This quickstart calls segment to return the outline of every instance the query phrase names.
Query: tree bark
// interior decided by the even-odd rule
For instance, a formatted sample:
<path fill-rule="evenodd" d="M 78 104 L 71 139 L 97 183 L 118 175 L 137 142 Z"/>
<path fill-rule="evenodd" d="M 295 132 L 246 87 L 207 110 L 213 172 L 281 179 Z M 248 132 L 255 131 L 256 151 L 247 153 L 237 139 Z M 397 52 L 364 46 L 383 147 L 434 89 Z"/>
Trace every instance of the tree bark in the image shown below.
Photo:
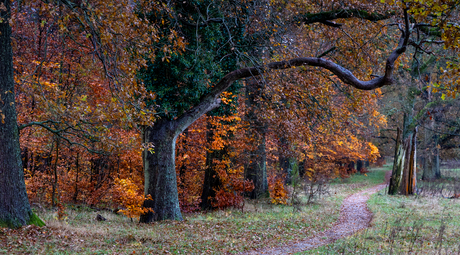
<path fill-rule="evenodd" d="M 426 151 L 426 155 L 425 162 L 423 172 L 422 179 L 426 181 L 429 181 L 441 178 L 440 166 L 439 149 L 438 140 L 436 135 L 433 140 L 435 140 L 428 143 L 427 143 L 429 147 L 427 153 Z M 429 138 L 431 138 L 430 135 Z"/>
<path fill-rule="evenodd" d="M 249 137 L 253 138 L 256 149 L 250 152 L 249 164 L 245 167 L 245 179 L 253 181 L 254 189 L 246 194 L 250 199 L 256 199 L 268 195 L 268 185 L 266 167 L 266 133 L 267 127 L 263 120 L 259 118 L 259 114 L 257 114 L 256 109 L 259 109 L 259 99 L 262 95 L 263 87 L 261 83 L 255 78 L 251 78 L 246 85 L 246 91 L 248 111 L 246 116 L 250 126 L 247 132 Z"/>
<path fill-rule="evenodd" d="M 9 25 L 10 11 L 10 0 L 1 0 L 0 4 L 4 5 L 7 10 L 0 10 L 0 17 L 3 22 L 0 22 L 0 227 L 7 227 L 14 228 L 29 224 L 43 225 L 44 223 L 35 216 L 31 210 L 25 186 L 19 141 L 19 133 L 17 125 L 17 115 L 15 105 L 15 101 L 13 71 L 13 63 L 11 41 L 11 29 Z"/>
<path fill-rule="evenodd" d="M 249 165 L 245 168 L 245 178 L 252 181 L 254 185 L 254 189 L 246 195 L 252 199 L 256 199 L 268 195 L 268 185 L 266 167 L 266 152 L 265 135 L 263 135 L 256 141 L 257 145 L 256 151 L 252 152 L 250 157 L 250 161 Z"/>
<path fill-rule="evenodd" d="M 400 190 L 401 194 L 406 195 L 411 195 L 415 194 L 416 190 L 416 140 L 417 128 L 404 140 L 406 159 L 404 165 L 403 176 L 402 181 L 400 185 Z"/>
<path fill-rule="evenodd" d="M 79 175 L 79 154 L 77 151 L 76 160 L 76 169 L 75 186 L 75 190 L 73 198 L 74 203 L 77 203 L 78 199 L 78 195 L 79 191 L 78 189 Z"/>
<path fill-rule="evenodd" d="M 290 184 L 292 183 L 293 173 L 292 174 L 295 164 L 296 164 L 296 160 L 295 158 L 280 156 L 279 161 L 281 171 L 285 176 L 285 180 L 284 178 L 285 184 Z"/>
<path fill-rule="evenodd" d="M 59 152 L 60 146 L 59 139 L 60 138 L 56 137 L 56 150 L 55 163 L 53 167 L 53 175 L 52 194 L 52 207 L 55 208 L 55 207 L 59 202 L 57 197 L 58 183 L 58 175 L 57 171 L 59 158 Z"/>
<path fill-rule="evenodd" d="M 429 124 L 430 128 L 425 130 L 425 145 L 428 149 L 424 152 L 426 161 L 424 165 L 422 179 L 426 181 L 429 181 L 441 178 L 441 175 L 439 163 L 439 137 L 434 131 L 436 128 L 436 117 L 432 117 Z M 431 88 L 427 90 L 427 98 L 429 102 L 426 106 L 431 105 L 437 108 L 433 101 L 433 96 Z"/>
<path fill-rule="evenodd" d="M 140 222 L 147 223 L 154 221 L 169 219 L 174 220 L 182 220 L 179 204 L 175 164 L 175 146 L 177 135 L 177 126 L 175 121 L 159 120 L 153 127 L 144 127 L 143 137 L 143 141 L 154 144 L 154 151 L 144 150 L 143 155 L 145 183 L 144 194 L 152 196 L 152 200 L 144 200 L 144 207 L 153 209 L 154 212 L 148 212 L 140 217 Z"/>
<path fill-rule="evenodd" d="M 397 194 L 400 185 L 405 159 L 405 153 L 402 138 L 401 130 L 398 127 L 397 132 L 397 136 L 396 140 L 395 153 L 393 166 L 392 173 L 389 186 L 388 194 L 393 195 Z"/>
<path fill-rule="evenodd" d="M 398 127 L 397 136 L 395 150 L 395 155 L 394 159 L 392 175 L 390 179 L 388 194 L 393 195 L 397 194 L 399 192 L 405 195 L 411 195 L 415 194 L 416 190 L 416 139 L 417 129 L 411 132 L 410 130 L 405 130 L 402 132 Z"/>

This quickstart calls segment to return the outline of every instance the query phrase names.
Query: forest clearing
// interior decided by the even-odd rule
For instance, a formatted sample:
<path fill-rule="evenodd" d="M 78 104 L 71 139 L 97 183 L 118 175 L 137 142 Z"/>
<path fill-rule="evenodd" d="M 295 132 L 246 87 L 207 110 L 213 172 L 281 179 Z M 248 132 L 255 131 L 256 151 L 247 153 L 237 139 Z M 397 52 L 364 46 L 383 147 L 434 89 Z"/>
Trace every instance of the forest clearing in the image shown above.
<path fill-rule="evenodd" d="M 308 0 L 167 0 L 161 1 L 139 0 L 126 1 L 112 0 L 0 0 L 0 253 L 167 254 L 206 254 L 363 253 L 459 253 L 458 218 L 460 139 L 460 5 L 458 0 L 348 0 L 338 1 Z"/>

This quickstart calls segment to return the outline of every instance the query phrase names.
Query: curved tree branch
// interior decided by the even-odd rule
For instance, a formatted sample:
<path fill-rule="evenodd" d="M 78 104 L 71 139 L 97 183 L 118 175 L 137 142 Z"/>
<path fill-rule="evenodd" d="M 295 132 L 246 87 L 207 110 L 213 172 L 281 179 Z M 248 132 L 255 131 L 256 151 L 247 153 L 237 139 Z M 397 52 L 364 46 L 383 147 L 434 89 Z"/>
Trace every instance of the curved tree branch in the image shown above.
<path fill-rule="evenodd" d="M 203 114 L 219 106 L 218 100 L 221 93 L 225 91 L 232 83 L 240 79 L 258 76 L 269 71 L 287 69 L 300 66 L 309 66 L 320 67 L 328 70 L 334 74 L 343 82 L 361 90 L 371 90 L 388 85 L 393 84 L 393 80 L 394 64 L 398 57 L 405 52 L 409 42 L 410 30 L 409 18 L 406 10 L 404 10 L 404 15 L 405 29 L 402 30 L 402 34 L 397 47 L 386 60 L 385 73 L 383 76 L 378 76 L 368 81 L 362 81 L 355 77 L 351 71 L 329 60 L 315 57 L 302 57 L 284 61 L 273 62 L 263 66 L 248 67 L 233 71 L 224 76 L 213 88 L 210 92 L 201 98 L 200 103 L 179 117 L 176 121 L 178 135 Z"/>
<path fill-rule="evenodd" d="M 359 9 L 341 9 L 335 10 L 325 12 L 315 13 L 309 13 L 301 15 L 294 17 L 293 21 L 296 23 L 310 24 L 317 23 L 322 23 L 329 26 L 335 27 L 339 27 L 342 25 L 330 21 L 333 20 L 342 18 L 344 19 L 349 18 L 353 18 L 353 17 L 367 20 L 371 21 L 375 21 L 384 20 L 389 18 L 395 15 L 394 11 L 383 14 L 378 13 L 374 12 L 369 12 L 365 10 Z"/>

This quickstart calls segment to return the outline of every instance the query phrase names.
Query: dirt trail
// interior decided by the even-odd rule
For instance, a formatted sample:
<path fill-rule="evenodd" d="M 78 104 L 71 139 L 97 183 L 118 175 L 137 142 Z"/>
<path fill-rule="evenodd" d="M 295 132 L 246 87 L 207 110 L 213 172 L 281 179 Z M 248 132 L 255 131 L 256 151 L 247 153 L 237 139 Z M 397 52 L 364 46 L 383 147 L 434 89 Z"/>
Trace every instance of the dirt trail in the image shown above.
<path fill-rule="evenodd" d="M 358 231 L 368 227 L 372 219 L 372 214 L 368 209 L 366 203 L 369 198 L 369 196 L 384 188 L 387 184 L 391 175 L 391 171 L 386 173 L 385 180 L 386 178 L 386 183 L 381 184 L 349 196 L 343 200 L 340 212 L 340 217 L 333 227 L 322 232 L 317 235 L 298 242 L 292 243 L 279 247 L 273 247 L 271 248 L 254 250 L 243 254 L 290 254 L 302 251 L 310 250 L 336 241 L 337 240 L 353 234 Z"/>

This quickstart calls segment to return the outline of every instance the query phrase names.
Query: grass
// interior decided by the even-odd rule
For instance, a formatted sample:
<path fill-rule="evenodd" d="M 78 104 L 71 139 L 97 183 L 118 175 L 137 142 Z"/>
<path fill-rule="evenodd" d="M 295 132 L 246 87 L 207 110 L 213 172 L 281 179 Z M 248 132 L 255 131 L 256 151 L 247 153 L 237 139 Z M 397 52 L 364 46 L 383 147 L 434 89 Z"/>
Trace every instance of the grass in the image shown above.
<path fill-rule="evenodd" d="M 453 178 L 458 177 L 456 178 L 460 177 L 460 168 L 455 168 L 453 169 L 441 169 L 441 176 L 448 178 Z"/>
<path fill-rule="evenodd" d="M 279 205 L 270 205 L 265 201 L 247 202 L 243 211 L 237 210 L 217 211 L 205 214 L 193 214 L 185 215 L 185 220 L 181 222 L 168 221 L 149 224 L 138 224 L 123 216 L 104 211 L 97 212 L 88 208 L 67 208 L 67 217 L 63 220 L 56 220 L 56 211 L 45 209 L 36 210 L 37 215 L 47 223 L 45 227 L 28 226 L 16 230 L 0 229 L 0 253 L 13 254 L 129 254 L 137 253 L 162 254 L 230 254 L 257 248 L 281 245 L 291 241 L 300 240 L 330 227 L 338 219 L 341 202 L 348 195 L 383 182 L 383 177 L 388 168 L 374 169 L 365 176 L 357 174 L 348 179 L 341 181 L 336 179 L 330 187 L 330 196 L 308 205 L 300 204 L 301 211 L 294 210 L 293 206 Z M 101 222 L 95 220 L 98 212 L 108 220 Z"/>
<path fill-rule="evenodd" d="M 361 174 L 356 174 L 351 177 L 352 178 L 344 179 L 336 179 L 331 182 L 332 185 L 339 185 L 356 184 L 364 186 L 372 186 L 377 185 L 384 182 L 384 177 L 387 171 L 391 171 L 391 165 L 386 165 L 382 167 L 372 168 L 371 168 L 369 172 L 365 175 Z"/>
<path fill-rule="evenodd" d="M 446 199 L 441 197 L 427 196 L 429 197 L 417 196 L 388 196 L 383 191 L 374 194 L 368 202 L 369 209 L 375 214 L 370 228 L 355 235 L 338 241 L 334 243 L 311 251 L 300 253 L 301 254 L 460 254 L 460 200 L 456 199 Z"/>

